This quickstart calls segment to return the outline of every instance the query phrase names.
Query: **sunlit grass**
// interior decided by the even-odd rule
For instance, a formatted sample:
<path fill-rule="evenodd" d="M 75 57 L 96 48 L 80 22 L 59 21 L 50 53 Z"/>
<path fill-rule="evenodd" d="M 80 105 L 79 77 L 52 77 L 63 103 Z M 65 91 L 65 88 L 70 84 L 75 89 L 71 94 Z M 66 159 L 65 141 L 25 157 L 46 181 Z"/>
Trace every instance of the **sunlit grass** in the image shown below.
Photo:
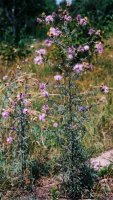
<path fill-rule="evenodd" d="M 113 133 L 112 129 L 113 125 L 113 113 L 112 102 L 113 94 L 111 89 L 111 94 L 109 95 L 105 95 L 99 94 L 93 97 L 93 103 L 98 103 L 99 101 L 101 102 L 99 106 L 98 105 L 89 112 L 89 121 L 85 124 L 87 132 L 83 140 L 84 143 L 91 153 L 96 154 L 104 150 L 112 148 L 113 142 Z M 113 88 L 113 38 L 108 39 L 110 40 L 105 41 L 105 46 L 106 46 L 105 50 L 103 54 L 97 58 L 94 58 L 93 62 L 94 68 L 95 69 L 91 72 L 87 72 L 84 74 L 79 82 L 81 88 L 83 92 L 92 90 L 93 88 L 95 91 L 95 86 L 99 86 L 103 84 L 109 86 L 107 87 Z M 10 67 L 6 67 L 2 65 L 0 65 L 1 77 L 7 73 L 9 74 L 9 76 L 14 73 L 16 68 L 21 68 L 22 71 L 31 74 L 33 73 L 39 80 L 44 81 L 48 83 L 50 79 L 53 80 L 53 74 L 54 74 L 53 70 L 50 66 L 46 66 L 42 65 L 41 66 L 35 65 L 33 59 L 34 61 L 35 52 L 38 48 L 43 47 L 43 43 L 37 42 L 35 42 L 32 47 L 34 53 L 27 58 L 23 60 L 19 60 L 11 66 Z M 90 103 L 90 97 L 87 103 Z M 33 103 L 37 106 L 36 102 Z"/>

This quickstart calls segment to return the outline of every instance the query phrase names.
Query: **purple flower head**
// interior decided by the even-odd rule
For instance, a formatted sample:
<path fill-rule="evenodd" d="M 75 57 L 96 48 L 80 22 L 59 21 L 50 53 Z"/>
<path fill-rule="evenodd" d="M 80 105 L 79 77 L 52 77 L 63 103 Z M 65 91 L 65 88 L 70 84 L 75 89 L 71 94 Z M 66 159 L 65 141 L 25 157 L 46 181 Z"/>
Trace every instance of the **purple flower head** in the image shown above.
<path fill-rule="evenodd" d="M 64 18 L 65 21 L 70 22 L 72 21 L 72 17 L 67 15 L 65 15 Z"/>
<path fill-rule="evenodd" d="M 62 76 L 60 75 L 55 75 L 54 78 L 56 81 L 61 81 L 62 80 Z"/>
<path fill-rule="evenodd" d="M 77 22 L 79 22 L 82 18 L 80 14 L 78 14 L 76 18 Z"/>
<path fill-rule="evenodd" d="M 21 93 L 20 92 L 17 96 L 17 100 L 23 99 L 25 96 L 25 94 Z"/>
<path fill-rule="evenodd" d="M 57 15 L 55 12 L 52 12 L 52 16 L 54 19 Z"/>
<path fill-rule="evenodd" d="M 103 46 L 101 42 L 97 42 L 99 43 L 96 43 L 95 48 L 96 48 L 96 52 L 98 52 L 100 54 L 104 53 L 103 52 Z"/>
<path fill-rule="evenodd" d="M 45 84 L 47 83 L 40 83 L 39 87 L 41 91 L 42 89 L 42 91 L 46 90 L 47 85 Z"/>
<path fill-rule="evenodd" d="M 36 51 L 36 53 L 37 53 L 41 56 L 45 55 L 47 52 L 45 51 L 47 50 L 42 48 Z"/>
<path fill-rule="evenodd" d="M 38 18 L 35 20 L 39 23 L 42 23 L 42 19 Z"/>
<path fill-rule="evenodd" d="M 78 74 L 83 71 L 83 64 L 77 63 L 79 64 L 77 64 L 73 67 L 73 71 L 77 73 Z"/>
<path fill-rule="evenodd" d="M 49 36 L 57 37 L 61 35 L 62 32 L 58 29 L 60 28 L 57 28 L 51 27 L 49 31 Z"/>
<path fill-rule="evenodd" d="M 94 34 L 95 32 L 96 31 L 92 28 L 90 28 L 88 33 L 90 36 Z"/>
<path fill-rule="evenodd" d="M 78 15 L 77 15 L 76 19 L 78 23 L 78 24 L 83 26 L 87 25 L 88 21 L 87 17 L 83 18 L 82 18 L 80 14 Z"/>
<path fill-rule="evenodd" d="M 109 88 L 105 85 L 104 85 L 100 87 L 100 91 L 104 93 L 108 93 L 109 92 Z"/>
<path fill-rule="evenodd" d="M 85 51 L 88 51 L 90 49 L 89 45 L 86 45 L 83 47 Z"/>
<path fill-rule="evenodd" d="M 44 90 L 42 93 L 42 96 L 47 98 L 49 96 L 48 92 Z"/>
<path fill-rule="evenodd" d="M 8 118 L 10 113 L 8 112 L 10 111 L 5 110 L 2 112 L 2 116 L 5 120 L 6 119 Z"/>
<path fill-rule="evenodd" d="M 68 48 L 68 53 L 71 54 L 75 54 L 75 48 L 73 46 Z"/>
<path fill-rule="evenodd" d="M 68 50 L 67 58 L 69 59 L 73 59 L 73 57 L 75 54 L 75 49 L 72 45 L 72 47 L 69 47 Z"/>
<path fill-rule="evenodd" d="M 45 122 L 45 119 L 46 115 L 47 114 L 43 113 L 39 115 L 39 121 L 44 122 Z"/>
<path fill-rule="evenodd" d="M 26 108 L 23 109 L 23 114 L 25 114 L 25 115 L 29 113 L 28 109 Z"/>
<path fill-rule="evenodd" d="M 92 106 L 92 105 L 88 106 L 80 106 L 79 109 L 80 112 L 89 110 Z"/>
<path fill-rule="evenodd" d="M 45 106 L 44 104 L 42 109 L 46 114 L 49 110 L 49 106 L 46 104 Z"/>
<path fill-rule="evenodd" d="M 46 23 L 48 23 L 55 21 L 54 20 L 52 15 L 48 15 L 48 17 L 47 15 L 45 19 Z"/>
<path fill-rule="evenodd" d="M 87 109 L 87 107 L 83 106 L 80 106 L 79 109 L 80 112 L 88 110 Z"/>
<path fill-rule="evenodd" d="M 44 43 L 47 47 L 50 47 L 52 44 L 54 42 L 49 39 L 46 39 Z"/>
<path fill-rule="evenodd" d="M 80 45 L 77 50 L 79 52 L 84 52 L 85 51 L 84 47 Z"/>
<path fill-rule="evenodd" d="M 43 59 L 40 55 L 38 56 L 34 59 L 34 63 L 38 65 L 42 64 L 43 63 Z"/>
<path fill-rule="evenodd" d="M 8 144 L 11 144 L 13 142 L 13 138 L 11 137 L 12 136 L 8 137 L 6 141 L 7 141 Z"/>
<path fill-rule="evenodd" d="M 56 121 L 53 125 L 54 128 L 57 128 L 58 127 L 58 123 Z"/>
<path fill-rule="evenodd" d="M 67 54 L 67 58 L 71 60 L 72 58 L 73 60 L 73 55 L 71 54 Z"/>
<path fill-rule="evenodd" d="M 4 77 L 3 75 L 3 79 L 4 81 L 8 79 L 8 76 L 6 74 Z"/>
<path fill-rule="evenodd" d="M 84 52 L 89 50 L 90 49 L 89 45 L 81 46 L 81 44 L 78 48 L 78 52 Z"/>
<path fill-rule="evenodd" d="M 88 21 L 87 17 L 84 18 L 80 20 L 80 25 L 85 26 L 87 25 Z"/>
<path fill-rule="evenodd" d="M 23 102 L 25 106 L 28 106 L 30 102 L 29 101 L 28 99 L 23 99 Z"/>

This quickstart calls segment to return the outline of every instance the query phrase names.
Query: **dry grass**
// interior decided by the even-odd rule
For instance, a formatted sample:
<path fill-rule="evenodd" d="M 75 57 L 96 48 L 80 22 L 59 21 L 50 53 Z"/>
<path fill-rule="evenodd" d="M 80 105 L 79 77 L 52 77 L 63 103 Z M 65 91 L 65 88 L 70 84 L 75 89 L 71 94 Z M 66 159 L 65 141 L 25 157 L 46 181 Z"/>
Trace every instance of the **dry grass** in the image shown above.
<path fill-rule="evenodd" d="M 86 101 L 96 103 L 100 102 L 100 106 L 96 107 L 89 112 L 90 119 L 86 124 L 86 128 L 87 132 L 84 138 L 84 143 L 87 148 L 94 154 L 96 154 L 104 150 L 112 148 L 113 142 L 113 133 L 112 129 L 113 125 L 113 110 L 112 105 L 113 93 L 111 89 L 111 94 L 106 95 L 100 94 L 95 95 L 97 96 L 93 96 L 93 102 L 89 99 Z M 99 86 L 103 84 L 107 85 L 111 88 L 113 88 L 113 38 L 108 39 L 110 40 L 105 41 L 105 45 L 106 47 L 104 52 L 103 55 L 99 56 L 98 59 L 94 58 L 93 62 L 95 67 L 93 71 L 92 72 L 88 72 L 84 74 L 80 82 L 79 83 L 81 88 L 83 92 L 89 90 L 95 89 L 95 86 Z M 23 72 L 30 73 L 34 73 L 36 77 L 40 80 L 48 82 L 50 79 L 53 80 L 53 74 L 52 69 L 48 66 L 40 65 L 42 66 L 36 66 L 33 61 L 35 56 L 35 50 L 43 46 L 43 43 L 37 42 L 32 45 L 32 46 L 34 53 L 30 56 L 27 58 L 23 60 L 19 60 L 11 66 L 8 68 L 1 65 L 0 66 L 1 77 L 2 76 L 6 73 L 10 74 L 15 73 L 14 72 L 17 67 L 20 68 Z"/>

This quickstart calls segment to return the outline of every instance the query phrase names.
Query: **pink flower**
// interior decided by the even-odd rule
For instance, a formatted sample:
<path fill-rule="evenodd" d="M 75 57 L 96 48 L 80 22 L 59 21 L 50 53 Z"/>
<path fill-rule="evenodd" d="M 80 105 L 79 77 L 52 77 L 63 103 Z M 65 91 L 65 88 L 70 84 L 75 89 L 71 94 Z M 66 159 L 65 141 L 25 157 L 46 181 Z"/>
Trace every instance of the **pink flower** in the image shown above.
<path fill-rule="evenodd" d="M 42 49 L 44 48 L 37 50 L 36 53 L 37 53 L 41 56 L 45 55 L 47 53 L 46 50 L 47 49 Z"/>
<path fill-rule="evenodd" d="M 43 91 L 42 94 L 42 96 L 47 98 L 49 95 L 47 91 Z"/>
<path fill-rule="evenodd" d="M 81 18 L 81 15 L 79 13 L 76 18 L 77 22 L 79 22 Z"/>
<path fill-rule="evenodd" d="M 88 24 L 87 18 L 84 18 L 80 20 L 79 24 L 83 26 L 87 25 L 87 22 Z"/>
<path fill-rule="evenodd" d="M 88 33 L 90 36 L 94 34 L 95 32 L 96 31 L 92 28 L 90 28 Z"/>
<path fill-rule="evenodd" d="M 58 127 L 58 123 L 56 121 L 53 125 L 53 127 L 57 128 Z"/>
<path fill-rule="evenodd" d="M 23 110 L 23 114 L 25 114 L 25 115 L 29 113 L 27 112 L 29 112 L 27 108 L 24 108 Z"/>
<path fill-rule="evenodd" d="M 38 18 L 36 19 L 38 23 L 42 23 L 42 19 Z"/>
<path fill-rule="evenodd" d="M 30 104 L 29 100 L 27 99 L 23 99 L 23 102 L 25 106 L 29 106 Z"/>
<path fill-rule="evenodd" d="M 73 71 L 77 73 L 78 74 L 83 71 L 83 64 L 77 63 L 79 64 L 77 64 L 73 67 Z"/>
<path fill-rule="evenodd" d="M 45 119 L 46 115 L 47 114 L 43 113 L 39 115 L 39 121 L 44 122 L 45 122 Z"/>
<path fill-rule="evenodd" d="M 104 85 L 100 87 L 101 92 L 106 93 L 110 92 L 109 91 L 109 88 L 106 86 Z"/>
<path fill-rule="evenodd" d="M 49 36 L 52 36 L 56 37 L 60 36 L 62 32 L 57 28 L 51 27 L 49 31 Z"/>
<path fill-rule="evenodd" d="M 49 23 L 54 21 L 53 16 L 52 15 L 48 15 L 45 19 L 46 23 Z"/>
<path fill-rule="evenodd" d="M 81 44 L 78 48 L 78 52 L 82 52 L 87 51 L 90 49 L 89 45 L 81 46 Z"/>
<path fill-rule="evenodd" d="M 2 112 L 2 116 L 5 120 L 6 119 L 9 117 L 9 111 L 6 110 Z"/>
<path fill-rule="evenodd" d="M 90 49 L 89 46 L 90 45 L 86 45 L 83 47 L 85 51 L 88 51 Z"/>
<path fill-rule="evenodd" d="M 18 102 L 21 98 L 22 100 L 25 96 L 25 94 L 21 93 L 19 94 L 18 94 L 16 98 L 17 98 Z"/>
<path fill-rule="evenodd" d="M 67 58 L 71 60 L 72 58 L 73 60 L 73 55 L 71 54 L 67 54 Z"/>
<path fill-rule="evenodd" d="M 62 76 L 60 75 L 55 75 L 54 78 L 56 81 L 61 81 L 62 80 Z"/>
<path fill-rule="evenodd" d="M 65 15 L 64 18 L 65 21 L 70 22 L 72 21 L 72 17 L 70 16 Z"/>
<path fill-rule="evenodd" d="M 7 139 L 7 143 L 10 144 L 12 143 L 13 139 L 12 137 L 8 137 Z"/>
<path fill-rule="evenodd" d="M 73 46 L 68 48 L 68 53 L 71 54 L 75 54 L 75 48 Z"/>
<path fill-rule="evenodd" d="M 3 79 L 4 81 L 8 79 L 8 76 L 6 74 L 4 77 L 3 75 Z"/>
<path fill-rule="evenodd" d="M 97 42 L 99 43 L 96 43 L 95 47 L 97 52 L 100 54 L 103 52 L 103 46 L 101 42 Z"/>
<path fill-rule="evenodd" d="M 84 47 L 80 45 L 77 50 L 79 52 L 84 52 Z"/>
<path fill-rule="evenodd" d="M 44 104 L 42 109 L 46 114 L 49 110 L 49 106 L 46 104 L 45 106 Z"/>
<path fill-rule="evenodd" d="M 67 58 L 69 59 L 73 59 L 73 57 L 75 54 L 75 49 L 72 45 L 72 47 L 69 47 L 68 50 Z"/>
<path fill-rule="evenodd" d="M 43 63 L 43 59 L 40 55 L 38 56 L 34 59 L 34 63 L 39 65 Z"/>
<path fill-rule="evenodd" d="M 41 91 L 42 90 L 46 90 L 47 85 L 45 84 L 47 83 L 40 83 L 39 87 Z"/>
<path fill-rule="evenodd" d="M 88 21 L 87 17 L 83 18 L 82 19 L 81 15 L 77 15 L 76 19 L 77 19 L 78 24 L 83 26 L 87 25 Z"/>
<path fill-rule="evenodd" d="M 57 15 L 55 12 L 52 12 L 52 16 L 54 19 Z"/>
<path fill-rule="evenodd" d="M 45 42 L 44 42 L 47 47 L 50 47 L 51 46 L 53 42 L 51 40 L 47 39 L 46 38 Z"/>

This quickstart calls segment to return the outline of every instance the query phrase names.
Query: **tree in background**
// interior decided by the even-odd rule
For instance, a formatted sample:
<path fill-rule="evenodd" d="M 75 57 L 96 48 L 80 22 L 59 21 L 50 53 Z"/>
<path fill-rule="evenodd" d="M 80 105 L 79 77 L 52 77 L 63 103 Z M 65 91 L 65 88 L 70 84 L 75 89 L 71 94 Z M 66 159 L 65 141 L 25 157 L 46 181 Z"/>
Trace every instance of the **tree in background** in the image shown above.
<path fill-rule="evenodd" d="M 99 27 L 108 26 L 108 22 L 112 20 L 113 14 L 113 0 L 92 0 L 94 1 L 90 0 L 72 0 L 72 10 L 74 15 L 80 13 L 88 16 L 92 21 L 94 25 Z"/>
<path fill-rule="evenodd" d="M 10 0 L 1 0 L 0 3 L 0 16 L 1 20 L 0 25 L 0 40 L 4 40 L 3 39 L 12 41 L 12 42 L 16 43 L 20 40 L 23 35 L 34 35 L 35 33 L 34 26 L 36 23 L 36 17 L 40 15 L 42 12 L 46 12 L 48 14 L 55 10 L 56 8 L 56 1 L 54 0 Z"/>

